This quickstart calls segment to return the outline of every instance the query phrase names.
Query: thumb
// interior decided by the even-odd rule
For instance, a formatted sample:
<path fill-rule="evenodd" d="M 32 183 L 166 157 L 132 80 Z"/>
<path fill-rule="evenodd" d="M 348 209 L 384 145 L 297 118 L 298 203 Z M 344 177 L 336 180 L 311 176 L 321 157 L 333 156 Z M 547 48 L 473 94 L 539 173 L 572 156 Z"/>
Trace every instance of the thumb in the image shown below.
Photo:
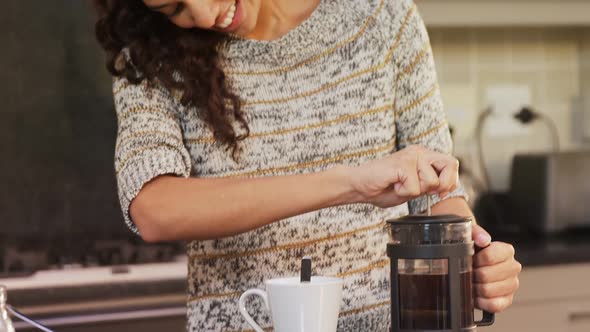
<path fill-rule="evenodd" d="M 472 236 L 473 240 L 478 247 L 483 248 L 487 247 L 491 242 L 491 237 L 489 233 L 480 226 L 474 222 L 472 224 Z"/>

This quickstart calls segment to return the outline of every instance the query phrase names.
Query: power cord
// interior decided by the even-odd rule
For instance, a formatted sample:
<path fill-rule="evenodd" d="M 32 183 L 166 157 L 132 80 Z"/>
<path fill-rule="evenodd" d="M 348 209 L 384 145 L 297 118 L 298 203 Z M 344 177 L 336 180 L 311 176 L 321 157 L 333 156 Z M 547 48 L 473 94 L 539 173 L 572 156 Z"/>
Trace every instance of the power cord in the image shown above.
<path fill-rule="evenodd" d="M 541 113 L 534 111 L 530 106 L 525 106 L 513 115 L 514 118 L 524 125 L 526 125 L 538 120 L 542 121 L 548 127 L 551 132 L 553 148 L 553 151 L 556 152 L 560 150 L 560 143 L 558 129 L 555 123 L 552 119 Z M 483 132 L 483 127 L 488 117 L 493 114 L 493 108 L 489 107 L 480 113 L 477 119 L 475 131 L 478 151 L 478 159 L 484 183 L 488 191 L 491 191 L 490 179 L 484 158 L 483 139 L 482 140 Z"/>
<path fill-rule="evenodd" d="M 482 138 L 483 134 L 483 126 L 486 120 L 493 112 L 492 108 L 488 107 L 482 112 L 479 115 L 476 122 L 476 126 L 475 130 L 477 146 L 477 154 L 481 172 L 483 178 L 483 182 L 487 191 L 490 191 L 491 189 L 490 181 L 488 171 L 485 162 L 484 158 Z"/>
<path fill-rule="evenodd" d="M 553 144 L 553 148 L 555 152 L 560 151 L 560 143 L 557 126 L 553 120 L 545 115 L 541 113 L 535 111 L 530 107 L 526 106 L 522 108 L 518 112 L 514 114 L 514 118 L 520 122 L 525 125 L 531 123 L 536 120 L 541 120 L 548 127 L 551 132 Z"/>
<path fill-rule="evenodd" d="M 477 119 L 475 131 L 475 138 L 477 145 L 477 155 L 483 180 L 486 190 L 489 194 L 489 203 L 491 206 L 497 225 L 503 225 L 504 215 L 499 203 L 496 199 L 495 195 L 491 192 L 491 185 L 488 170 L 484 159 L 483 134 L 483 127 L 486 121 L 493 113 L 493 109 L 490 106 L 480 113 Z M 552 138 L 553 150 L 556 152 L 560 150 L 560 144 L 557 126 L 552 120 L 552 119 L 538 112 L 535 112 L 530 106 L 525 106 L 513 115 L 514 118 L 524 125 L 531 123 L 536 120 L 540 120 L 544 122 L 551 132 Z"/>

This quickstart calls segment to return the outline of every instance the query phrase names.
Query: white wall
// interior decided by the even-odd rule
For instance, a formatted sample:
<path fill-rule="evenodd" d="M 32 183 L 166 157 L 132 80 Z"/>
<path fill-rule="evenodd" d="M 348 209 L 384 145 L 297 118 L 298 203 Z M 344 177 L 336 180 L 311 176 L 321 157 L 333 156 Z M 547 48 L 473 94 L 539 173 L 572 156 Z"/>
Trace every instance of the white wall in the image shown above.
<path fill-rule="evenodd" d="M 573 101 L 581 96 L 583 86 L 590 100 L 590 34 L 578 28 L 431 28 L 430 33 L 441 89 L 449 117 L 450 124 L 457 128 L 456 154 L 463 157 L 466 162 L 477 168 L 474 156 L 475 144 L 472 138 L 477 115 L 488 106 L 487 89 L 492 86 L 515 85 L 529 89 L 531 106 L 553 120 L 558 127 L 562 150 L 580 149 L 584 144 L 581 139 L 574 112 Z M 512 156 L 518 151 L 535 151 L 551 149 L 550 131 L 540 122 L 524 127 L 505 116 L 503 122 L 498 118 L 489 122 L 484 129 L 484 150 L 493 188 L 497 190 L 508 190 L 510 164 Z"/>
<path fill-rule="evenodd" d="M 581 74 L 581 88 L 582 94 L 584 98 L 583 103 L 584 114 L 581 116 L 583 125 L 582 130 L 583 136 L 586 141 L 590 142 L 590 31 L 586 31 L 583 35 L 582 42 L 582 50 L 580 54 L 580 60 L 582 69 Z"/>

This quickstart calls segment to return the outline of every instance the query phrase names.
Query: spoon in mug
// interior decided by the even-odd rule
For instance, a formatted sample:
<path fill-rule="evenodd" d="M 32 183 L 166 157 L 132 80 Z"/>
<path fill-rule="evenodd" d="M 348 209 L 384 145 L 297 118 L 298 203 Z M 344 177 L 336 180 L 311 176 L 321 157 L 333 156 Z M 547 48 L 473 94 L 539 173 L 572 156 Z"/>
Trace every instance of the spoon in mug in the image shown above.
<path fill-rule="evenodd" d="M 305 283 L 303 282 L 307 283 L 311 281 L 311 269 L 312 271 L 311 257 L 305 256 L 307 257 L 303 257 L 301 263 L 300 282 Z"/>

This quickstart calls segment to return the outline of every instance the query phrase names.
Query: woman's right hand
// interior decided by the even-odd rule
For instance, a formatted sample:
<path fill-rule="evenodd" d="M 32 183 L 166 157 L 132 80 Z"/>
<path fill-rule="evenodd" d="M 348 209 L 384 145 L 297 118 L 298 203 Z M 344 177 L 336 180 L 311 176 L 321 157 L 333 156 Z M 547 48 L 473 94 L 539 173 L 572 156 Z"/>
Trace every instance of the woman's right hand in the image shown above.
<path fill-rule="evenodd" d="M 425 194 L 439 194 L 442 198 L 455 189 L 458 182 L 458 173 L 459 161 L 452 156 L 433 151 L 417 145 L 413 145 L 382 158 L 365 163 L 351 169 L 348 178 L 356 197 L 356 201 L 362 203 L 368 203 L 384 208 L 398 205 Z"/>

